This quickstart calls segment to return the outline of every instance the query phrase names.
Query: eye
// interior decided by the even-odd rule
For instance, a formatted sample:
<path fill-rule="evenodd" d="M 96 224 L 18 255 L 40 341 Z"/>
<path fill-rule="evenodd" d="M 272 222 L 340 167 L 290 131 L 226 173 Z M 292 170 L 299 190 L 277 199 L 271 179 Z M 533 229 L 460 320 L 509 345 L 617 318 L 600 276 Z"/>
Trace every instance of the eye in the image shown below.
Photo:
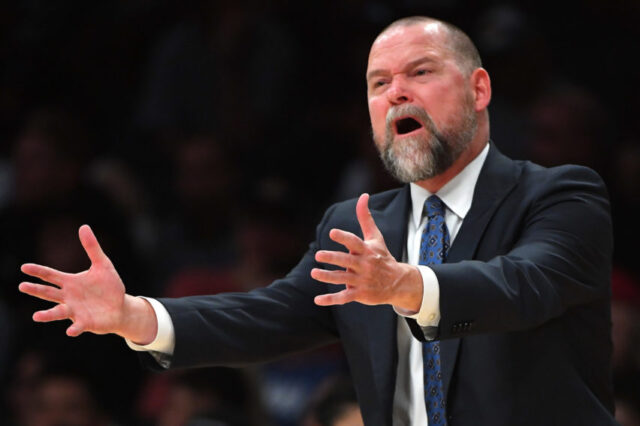
<path fill-rule="evenodd" d="M 414 73 L 415 76 L 424 76 L 430 73 L 431 71 L 427 69 L 423 68 L 421 68 L 414 71 Z"/>
<path fill-rule="evenodd" d="M 379 80 L 375 80 L 370 83 L 370 90 L 374 90 L 376 91 L 387 84 L 387 80 L 383 79 L 377 79 Z"/>

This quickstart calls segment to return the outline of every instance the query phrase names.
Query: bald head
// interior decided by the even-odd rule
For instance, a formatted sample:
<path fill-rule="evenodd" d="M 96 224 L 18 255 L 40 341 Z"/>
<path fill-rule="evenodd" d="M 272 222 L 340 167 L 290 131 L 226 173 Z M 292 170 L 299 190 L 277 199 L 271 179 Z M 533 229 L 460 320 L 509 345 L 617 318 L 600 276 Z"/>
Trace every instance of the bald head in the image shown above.
<path fill-rule="evenodd" d="M 387 34 L 399 28 L 415 26 L 434 27 L 445 35 L 445 48 L 450 51 L 457 65 L 464 74 L 468 76 L 476 69 L 482 67 L 481 59 L 478 51 L 471 39 L 460 29 L 454 25 L 447 22 L 424 16 L 413 16 L 400 19 L 395 21 L 386 27 L 377 37 L 376 41 Z"/>

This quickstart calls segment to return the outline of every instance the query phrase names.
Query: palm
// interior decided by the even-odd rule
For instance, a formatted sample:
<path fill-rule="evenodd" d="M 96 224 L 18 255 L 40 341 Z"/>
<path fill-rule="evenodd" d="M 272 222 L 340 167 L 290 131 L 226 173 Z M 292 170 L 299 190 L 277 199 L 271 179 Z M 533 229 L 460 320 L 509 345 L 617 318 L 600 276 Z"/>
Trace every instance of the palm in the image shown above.
<path fill-rule="evenodd" d="M 320 250 L 316 252 L 315 259 L 319 262 L 337 266 L 341 268 L 332 270 L 317 268 L 312 269 L 311 278 L 330 284 L 345 285 L 345 289 L 337 292 L 316 296 L 315 303 L 322 306 L 338 305 L 355 301 L 367 305 L 390 304 L 409 311 L 418 311 L 422 298 L 422 279 L 417 269 L 410 265 L 397 262 L 386 246 L 383 236 L 372 217 L 368 207 L 369 194 L 362 194 L 356 205 L 356 215 L 361 228 L 363 237 L 361 238 L 352 233 L 338 229 L 332 229 L 329 234 L 332 240 L 344 246 L 349 252 Z"/>
<path fill-rule="evenodd" d="M 80 240 L 91 261 L 91 266 L 88 270 L 74 274 L 58 271 L 41 265 L 29 264 L 23 265 L 22 270 L 26 274 L 39 278 L 53 286 L 25 282 L 20 285 L 20 291 L 45 300 L 55 302 L 56 306 L 48 310 L 36 312 L 33 317 L 35 321 L 46 322 L 66 319 L 70 319 L 73 323 L 67 330 L 67 335 L 76 336 L 83 332 L 88 331 L 98 334 L 117 332 L 121 326 L 125 292 L 125 287 L 112 263 L 102 251 L 91 229 L 85 225 L 79 229 Z"/>
<path fill-rule="evenodd" d="M 92 265 L 90 269 L 77 275 L 77 280 L 74 285 L 68 285 L 66 302 L 73 313 L 74 322 L 84 325 L 86 331 L 102 334 L 112 332 L 117 327 L 119 318 L 118 314 L 121 310 L 124 300 L 125 288 L 116 271 L 109 261 L 109 266 L 105 267 Z"/>

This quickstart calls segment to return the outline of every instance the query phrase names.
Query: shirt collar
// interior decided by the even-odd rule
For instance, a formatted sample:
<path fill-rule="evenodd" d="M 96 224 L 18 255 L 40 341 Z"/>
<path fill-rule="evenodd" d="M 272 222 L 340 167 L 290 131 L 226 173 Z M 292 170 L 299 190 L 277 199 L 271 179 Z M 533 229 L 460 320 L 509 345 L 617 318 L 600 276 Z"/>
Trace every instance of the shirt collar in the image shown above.
<path fill-rule="evenodd" d="M 488 143 L 481 152 L 459 173 L 442 187 L 436 194 L 443 201 L 447 208 L 463 220 L 468 212 L 471 206 L 476 183 L 483 165 L 486 159 L 489 149 Z M 410 183 L 410 189 L 412 204 L 412 219 L 417 229 L 422 219 L 425 200 L 433 194 L 415 183 Z"/>

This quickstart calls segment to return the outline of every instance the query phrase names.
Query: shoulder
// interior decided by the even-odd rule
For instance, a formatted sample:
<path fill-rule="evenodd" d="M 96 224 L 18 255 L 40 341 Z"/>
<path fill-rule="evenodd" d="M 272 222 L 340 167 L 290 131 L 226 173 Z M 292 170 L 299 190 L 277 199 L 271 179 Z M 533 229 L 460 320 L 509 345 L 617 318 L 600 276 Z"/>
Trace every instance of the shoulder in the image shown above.
<path fill-rule="evenodd" d="M 611 210 L 608 192 L 602 179 L 593 169 L 576 165 L 566 165 L 548 168 L 528 162 L 520 162 L 522 170 L 515 193 L 519 194 L 511 201 L 524 211 L 523 220 L 528 224 L 544 223 L 564 235 L 572 234 L 587 246 L 592 239 L 600 245 L 610 245 L 611 233 Z"/>
<path fill-rule="evenodd" d="M 608 194 L 606 186 L 603 180 L 596 171 L 584 166 L 574 165 L 565 165 L 547 168 L 528 161 L 518 161 L 516 162 L 521 169 L 519 184 L 520 189 L 526 189 L 532 197 L 536 198 L 553 196 L 555 194 L 590 194 L 608 201 Z"/>
<path fill-rule="evenodd" d="M 606 193 L 606 187 L 601 177 L 593 170 L 587 167 L 572 164 L 553 167 L 545 167 L 527 160 L 513 160 L 502 153 L 493 145 L 484 164 L 479 180 L 488 182 L 492 185 L 501 185 L 506 181 L 515 182 L 520 190 L 533 191 L 544 191 L 549 188 L 566 187 L 583 187 Z"/>
<path fill-rule="evenodd" d="M 474 197 L 474 203 L 482 199 L 502 199 L 500 211 L 519 216 L 529 222 L 549 218 L 552 212 L 554 218 L 575 221 L 587 216 L 594 216 L 600 220 L 610 221 L 610 212 L 609 199 L 605 184 L 599 175 L 593 170 L 583 166 L 573 165 L 564 165 L 556 167 L 544 167 L 529 161 L 513 160 L 496 151 L 490 154 L 480 175 Z M 573 212 L 571 218 L 567 215 L 569 211 Z"/>
<path fill-rule="evenodd" d="M 521 178 L 533 181 L 537 180 L 541 183 L 549 183 L 558 180 L 563 181 L 591 182 L 604 186 L 602 179 L 597 172 L 590 168 L 584 166 L 571 164 L 552 167 L 546 167 L 527 161 L 520 161 L 514 160 L 514 162 L 520 166 L 522 170 Z"/>

